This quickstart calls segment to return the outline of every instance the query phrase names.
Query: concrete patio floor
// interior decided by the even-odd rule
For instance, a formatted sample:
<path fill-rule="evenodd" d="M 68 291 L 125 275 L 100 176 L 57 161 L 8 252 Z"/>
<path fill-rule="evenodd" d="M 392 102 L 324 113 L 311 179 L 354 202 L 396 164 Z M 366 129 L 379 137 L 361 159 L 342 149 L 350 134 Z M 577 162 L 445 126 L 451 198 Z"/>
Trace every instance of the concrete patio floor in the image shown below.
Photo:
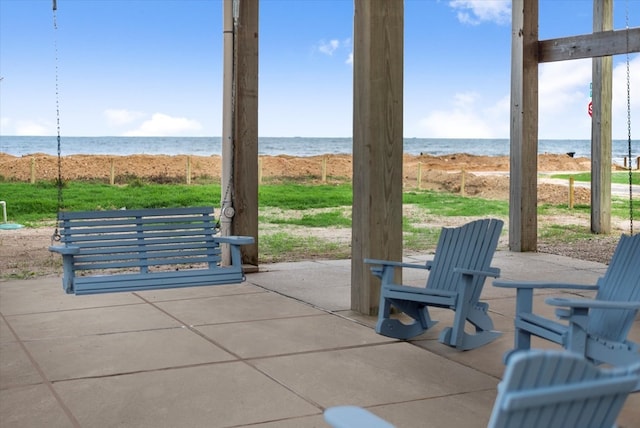
<path fill-rule="evenodd" d="M 59 278 L 0 281 L 0 427 L 325 427 L 321 413 L 329 406 L 348 404 L 363 406 L 399 427 L 482 427 L 487 425 L 503 369 L 502 354 L 512 347 L 515 292 L 487 285 L 483 292 L 496 326 L 504 335 L 489 345 L 465 353 L 447 347 L 436 341 L 441 328 L 451 324 L 453 312 L 445 310 L 432 311 L 441 324 L 412 342 L 398 341 L 374 334 L 375 319 L 350 312 L 350 260 L 271 264 L 261 266 L 261 272 L 249 274 L 245 284 L 90 296 L 64 295 Z M 498 251 L 492 264 L 502 269 L 502 279 L 535 279 L 593 284 L 607 266 L 554 255 Z M 640 414 L 640 393 L 630 396 L 617 423 L 623 427 L 639 426 Z M 404 271 L 405 284 L 424 284 L 424 272 Z M 543 303 L 545 295 L 561 293 L 547 289 L 537 297 L 539 311 L 553 317 L 553 309 Z M 631 333 L 632 340 L 640 341 L 640 321 L 636 321 Z M 407 258 L 407 262 L 422 262 L 430 256 Z M 540 340 L 535 347 L 551 347 Z"/>

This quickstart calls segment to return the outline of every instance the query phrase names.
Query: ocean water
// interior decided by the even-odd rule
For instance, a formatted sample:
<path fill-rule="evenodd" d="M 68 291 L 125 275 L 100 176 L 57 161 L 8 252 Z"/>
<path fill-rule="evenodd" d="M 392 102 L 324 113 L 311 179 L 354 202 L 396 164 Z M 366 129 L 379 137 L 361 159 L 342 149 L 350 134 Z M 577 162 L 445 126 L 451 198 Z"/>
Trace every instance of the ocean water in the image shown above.
<path fill-rule="evenodd" d="M 107 155 L 156 154 L 175 155 L 182 154 L 206 156 L 221 154 L 221 137 L 62 137 L 61 142 L 61 152 L 63 156 L 74 154 L 102 154 Z M 466 153 L 476 155 L 505 156 L 509 154 L 509 139 L 453 139 L 407 138 L 404 142 L 404 153 L 415 155 L 421 154 L 442 155 L 458 153 Z M 259 155 L 270 155 L 312 156 L 326 154 L 352 154 L 352 138 L 262 137 L 259 140 Z M 0 136 L 0 151 L 15 156 L 22 156 L 35 153 L 57 155 L 57 137 Z M 591 144 L 589 140 L 539 140 L 539 153 L 565 154 L 574 153 L 576 157 L 590 157 Z M 624 158 L 628 156 L 628 142 L 624 140 L 613 140 L 612 156 L 614 163 L 622 164 Z M 632 143 L 632 159 L 640 155 L 640 141 L 635 139 Z"/>

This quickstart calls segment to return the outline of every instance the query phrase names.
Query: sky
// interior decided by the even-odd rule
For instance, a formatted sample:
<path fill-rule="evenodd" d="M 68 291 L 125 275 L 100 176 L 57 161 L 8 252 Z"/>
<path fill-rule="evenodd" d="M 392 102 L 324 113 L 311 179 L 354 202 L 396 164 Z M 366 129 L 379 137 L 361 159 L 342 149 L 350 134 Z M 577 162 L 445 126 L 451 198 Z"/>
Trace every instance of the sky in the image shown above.
<path fill-rule="evenodd" d="M 58 125 L 62 136 L 221 136 L 223 71 L 222 0 L 57 0 L 55 27 L 51 0 L 0 0 L 0 135 L 40 136 L 57 135 Z M 404 73 L 404 138 L 509 138 L 511 2 L 486 0 L 405 0 Z M 351 137 L 352 131 L 353 85 L 353 0 L 259 0 L 259 137 Z M 591 59 L 541 64 L 539 68 L 539 138 L 544 139 L 590 139 L 591 121 L 586 109 L 590 100 Z M 592 32 L 592 0 L 540 0 L 539 39 L 587 34 Z M 614 56 L 612 138 L 627 140 L 627 55 Z M 632 139 L 637 140 L 640 133 L 640 54 L 629 55 Z M 640 0 L 614 0 L 614 29 L 640 26 Z"/>

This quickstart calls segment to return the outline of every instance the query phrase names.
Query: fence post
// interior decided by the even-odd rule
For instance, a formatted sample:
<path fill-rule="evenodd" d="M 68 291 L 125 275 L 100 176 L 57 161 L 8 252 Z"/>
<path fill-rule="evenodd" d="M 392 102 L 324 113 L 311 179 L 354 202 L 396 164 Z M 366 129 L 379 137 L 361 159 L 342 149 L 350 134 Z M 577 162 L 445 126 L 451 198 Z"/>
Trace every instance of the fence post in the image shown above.
<path fill-rule="evenodd" d="M 574 205 L 575 198 L 574 187 L 574 177 L 570 175 L 569 180 L 569 209 L 573 209 Z"/>
<path fill-rule="evenodd" d="M 191 156 L 187 156 L 186 163 L 186 184 L 189 185 L 191 184 Z"/>
<path fill-rule="evenodd" d="M 30 182 L 31 184 L 35 184 L 35 161 L 36 163 L 35 157 L 31 157 L 30 174 Z"/>
<path fill-rule="evenodd" d="M 262 167 L 263 159 L 264 158 L 260 157 L 258 159 L 258 184 L 262 184 Z"/>
<path fill-rule="evenodd" d="M 327 157 L 325 154 L 322 159 L 321 174 L 323 184 L 327 182 Z"/>
<path fill-rule="evenodd" d="M 419 191 L 421 189 L 422 173 L 422 163 L 420 162 L 418 163 L 417 182 L 417 187 Z"/>
<path fill-rule="evenodd" d="M 115 183 L 115 170 L 114 159 L 112 158 L 110 158 L 110 185 L 112 185 L 112 187 Z"/>
<path fill-rule="evenodd" d="M 464 169 L 462 169 L 461 172 L 461 179 L 460 192 L 462 196 L 465 196 L 466 175 L 466 173 Z"/>

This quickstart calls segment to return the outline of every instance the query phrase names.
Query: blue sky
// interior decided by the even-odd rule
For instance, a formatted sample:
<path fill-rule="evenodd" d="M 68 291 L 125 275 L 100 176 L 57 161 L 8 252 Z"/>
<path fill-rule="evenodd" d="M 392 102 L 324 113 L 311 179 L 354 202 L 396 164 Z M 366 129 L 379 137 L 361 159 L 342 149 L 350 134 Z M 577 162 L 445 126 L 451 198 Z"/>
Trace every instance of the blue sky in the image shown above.
<path fill-rule="evenodd" d="M 56 135 L 55 41 L 58 49 L 60 125 L 62 136 L 220 136 L 222 124 L 222 0 L 58 0 L 57 29 L 53 28 L 52 0 L 0 0 L 0 135 Z M 405 0 L 404 137 L 443 138 L 509 138 L 510 43 L 510 1 L 472 0 Z M 352 62 L 353 0 L 260 0 L 259 76 L 259 136 L 348 137 L 352 135 Z M 587 113 L 591 67 L 591 59 L 540 65 L 540 139 L 590 139 L 590 119 Z M 540 39 L 590 33 L 592 26 L 592 0 L 540 0 Z M 626 56 L 615 56 L 614 65 L 613 133 L 615 139 L 627 138 Z M 631 55 L 632 134 L 637 140 L 640 128 L 640 54 Z M 615 0 L 614 5 L 614 29 L 625 28 L 625 10 L 629 10 L 629 26 L 640 26 L 640 0 Z"/>

